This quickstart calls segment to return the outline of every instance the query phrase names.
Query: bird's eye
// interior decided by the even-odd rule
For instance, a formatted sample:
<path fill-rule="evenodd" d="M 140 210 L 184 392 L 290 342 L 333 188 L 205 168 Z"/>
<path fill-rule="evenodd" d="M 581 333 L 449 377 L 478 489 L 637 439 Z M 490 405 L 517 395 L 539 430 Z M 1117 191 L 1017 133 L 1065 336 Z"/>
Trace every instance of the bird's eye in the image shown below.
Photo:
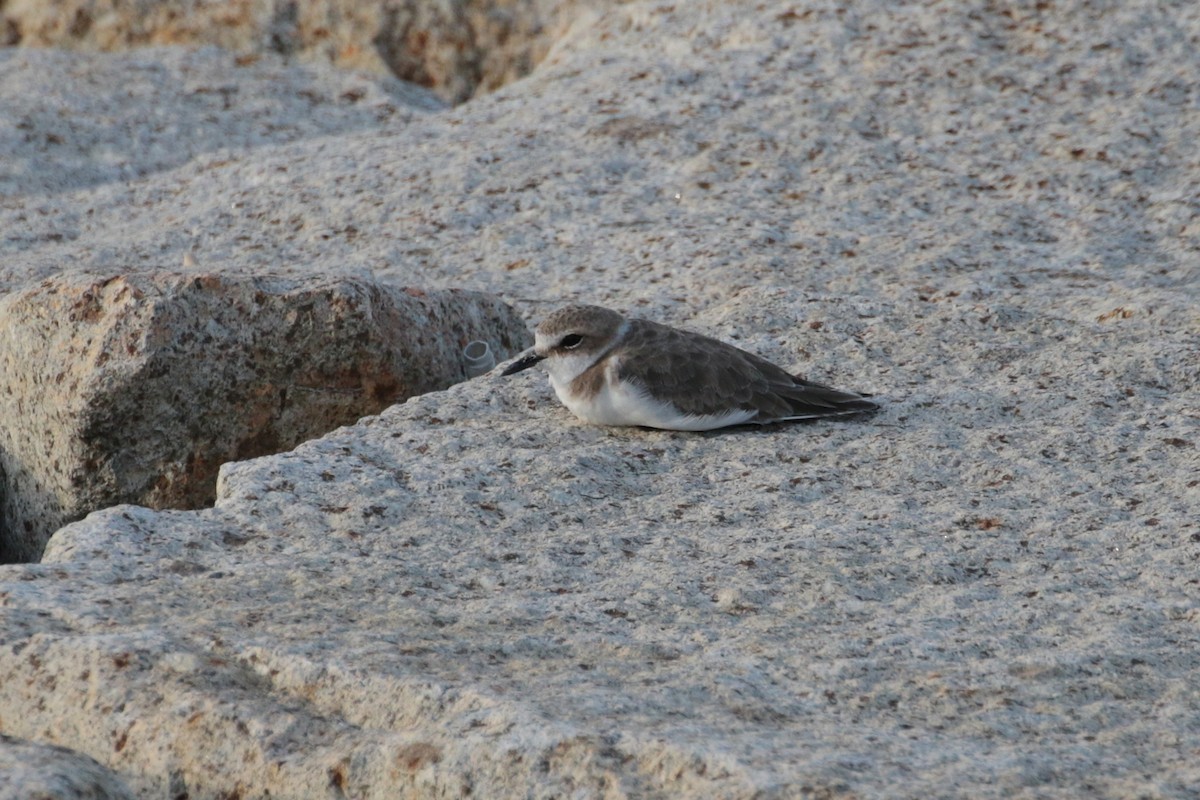
<path fill-rule="evenodd" d="M 572 349 L 580 345 L 584 338 L 578 334 L 569 334 L 561 340 L 560 345 L 567 349 Z"/>

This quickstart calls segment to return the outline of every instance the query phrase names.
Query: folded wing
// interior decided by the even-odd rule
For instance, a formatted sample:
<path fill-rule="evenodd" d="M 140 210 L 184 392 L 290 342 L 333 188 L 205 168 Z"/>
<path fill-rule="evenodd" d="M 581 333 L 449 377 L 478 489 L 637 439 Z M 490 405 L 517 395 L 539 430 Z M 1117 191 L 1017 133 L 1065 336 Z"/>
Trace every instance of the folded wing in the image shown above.
<path fill-rule="evenodd" d="M 702 417 L 722 414 L 733 408 L 752 410 L 756 413 L 747 422 L 761 424 L 783 421 L 812 419 L 868 413 L 878 409 L 878 405 L 856 393 L 839 390 L 795 376 L 762 358 L 717 340 L 643 320 L 633 320 L 624 344 L 626 348 L 618 368 L 620 377 L 639 385 L 656 399 L 673 404 L 682 413 Z"/>

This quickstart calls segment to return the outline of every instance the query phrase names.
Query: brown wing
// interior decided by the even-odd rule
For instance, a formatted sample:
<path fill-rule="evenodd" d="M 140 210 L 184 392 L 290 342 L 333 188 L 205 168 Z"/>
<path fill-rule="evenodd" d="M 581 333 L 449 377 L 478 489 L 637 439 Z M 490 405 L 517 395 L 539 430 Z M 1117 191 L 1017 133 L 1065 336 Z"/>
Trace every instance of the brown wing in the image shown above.
<path fill-rule="evenodd" d="M 877 410 L 877 405 L 857 394 L 838 390 L 794 376 L 762 358 L 720 341 L 644 320 L 631 320 L 619 367 L 619 377 L 639 385 L 657 399 L 673 403 L 681 412 L 700 416 L 724 413 L 733 407 L 757 412 L 749 421 L 755 423 L 797 420 L 862 413 Z"/>

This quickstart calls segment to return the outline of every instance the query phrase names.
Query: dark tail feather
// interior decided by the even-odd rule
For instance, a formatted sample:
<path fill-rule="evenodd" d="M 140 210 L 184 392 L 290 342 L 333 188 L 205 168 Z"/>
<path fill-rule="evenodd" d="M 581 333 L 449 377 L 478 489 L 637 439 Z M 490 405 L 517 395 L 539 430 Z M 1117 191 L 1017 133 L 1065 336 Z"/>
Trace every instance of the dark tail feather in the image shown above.
<path fill-rule="evenodd" d="M 787 401 L 791 411 L 788 419 L 812 419 L 824 417 L 857 415 L 873 413 L 881 409 L 879 404 L 866 398 L 871 396 L 840 390 L 797 377 L 795 385 L 778 391 L 779 395 Z"/>

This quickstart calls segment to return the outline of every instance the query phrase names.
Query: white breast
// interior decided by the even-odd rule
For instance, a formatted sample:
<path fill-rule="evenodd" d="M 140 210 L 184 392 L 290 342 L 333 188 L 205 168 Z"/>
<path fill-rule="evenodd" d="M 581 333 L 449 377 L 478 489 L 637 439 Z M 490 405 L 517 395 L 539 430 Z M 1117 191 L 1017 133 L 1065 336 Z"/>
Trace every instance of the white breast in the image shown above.
<path fill-rule="evenodd" d="M 579 373 L 570 369 L 550 370 L 550 382 L 561 402 L 579 418 L 591 424 L 610 426 L 642 426 L 662 429 L 693 431 L 709 430 L 747 422 L 756 413 L 750 410 L 735 409 L 723 414 L 699 416 L 682 413 L 671 403 L 655 398 L 641 388 L 620 381 L 617 377 L 617 358 L 610 355 L 605 366 L 604 379 L 598 392 L 593 395 L 576 394 L 570 391 L 571 380 Z M 570 378 L 563 380 L 568 373 Z"/>

